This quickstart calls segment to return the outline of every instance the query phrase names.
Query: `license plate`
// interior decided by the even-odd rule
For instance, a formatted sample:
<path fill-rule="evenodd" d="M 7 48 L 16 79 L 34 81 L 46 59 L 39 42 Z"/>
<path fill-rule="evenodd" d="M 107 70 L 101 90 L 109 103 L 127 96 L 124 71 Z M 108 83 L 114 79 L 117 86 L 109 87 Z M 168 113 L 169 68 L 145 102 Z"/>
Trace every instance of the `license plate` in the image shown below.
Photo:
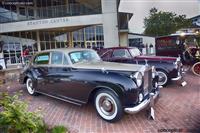
<path fill-rule="evenodd" d="M 150 110 L 150 114 L 152 119 L 155 120 L 155 112 L 153 107 L 151 107 Z"/>

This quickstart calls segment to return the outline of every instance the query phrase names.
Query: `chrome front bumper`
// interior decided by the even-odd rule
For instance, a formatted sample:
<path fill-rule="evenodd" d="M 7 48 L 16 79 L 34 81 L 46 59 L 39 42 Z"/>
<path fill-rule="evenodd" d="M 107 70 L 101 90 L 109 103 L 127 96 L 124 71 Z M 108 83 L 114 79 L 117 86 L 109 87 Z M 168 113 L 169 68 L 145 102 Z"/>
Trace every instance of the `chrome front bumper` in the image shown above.
<path fill-rule="evenodd" d="M 149 103 L 153 103 L 155 99 L 159 96 L 159 91 L 154 92 L 156 93 L 150 93 L 150 98 L 148 99 L 146 99 L 138 105 L 133 107 L 125 108 L 124 111 L 129 114 L 135 114 L 139 112 L 145 108 L 151 104 Z"/>
<path fill-rule="evenodd" d="M 179 77 L 173 78 L 170 80 L 176 81 L 181 79 L 183 77 L 181 75 L 177 76 Z"/>
<path fill-rule="evenodd" d="M 176 81 L 181 79 L 182 77 L 183 71 L 179 72 L 177 77 L 175 78 L 171 78 L 172 81 Z"/>
<path fill-rule="evenodd" d="M 182 79 L 184 77 L 181 75 L 185 74 L 186 70 L 185 71 L 182 67 L 180 72 L 178 72 L 178 76 L 175 78 L 171 78 L 172 81 L 176 81 Z"/>

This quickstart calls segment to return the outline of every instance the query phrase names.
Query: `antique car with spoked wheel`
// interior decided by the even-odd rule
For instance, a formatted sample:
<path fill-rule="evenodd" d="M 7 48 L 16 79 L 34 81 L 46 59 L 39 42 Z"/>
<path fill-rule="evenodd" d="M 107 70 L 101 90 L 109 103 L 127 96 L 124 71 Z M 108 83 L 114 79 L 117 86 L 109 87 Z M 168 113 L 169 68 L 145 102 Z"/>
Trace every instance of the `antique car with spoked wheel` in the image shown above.
<path fill-rule="evenodd" d="M 19 83 L 26 84 L 26 88 L 29 94 L 32 95 L 42 94 L 58 99 L 79 105 L 86 104 L 89 100 L 93 101 L 95 107 L 98 115 L 105 120 L 109 122 L 114 122 L 120 120 L 124 112 L 134 114 L 144 109 L 148 109 L 150 107 L 150 103 L 156 99 L 159 95 L 159 90 L 157 82 L 158 78 L 156 75 L 154 68 L 148 66 L 142 65 L 125 64 L 106 62 L 102 61 L 96 52 L 96 51 L 89 49 L 54 49 L 56 50 L 51 50 L 40 52 L 33 56 L 32 60 L 26 68 L 21 72 L 20 77 Z"/>
<path fill-rule="evenodd" d="M 157 37 L 156 40 L 156 55 L 162 56 L 166 56 L 181 57 L 181 60 L 184 65 L 188 65 L 192 67 L 192 70 L 195 75 L 200 75 L 200 67 L 198 62 L 200 62 L 200 29 L 198 28 L 185 28 L 187 29 L 182 29 L 178 31 L 174 34 L 169 35 L 165 36 Z"/>
<path fill-rule="evenodd" d="M 192 71 L 195 75 L 200 76 L 200 47 L 199 49 L 195 48 L 194 52 L 195 50 L 195 54 L 193 54 L 195 63 L 194 64 L 192 67 Z"/>
<path fill-rule="evenodd" d="M 180 80 L 182 77 L 182 64 L 180 60 L 180 58 L 170 57 L 156 56 L 142 55 L 138 48 L 134 47 L 109 47 L 111 48 L 107 48 L 99 50 L 98 53 L 104 61 L 114 62 L 125 63 L 134 64 L 138 64 L 154 66 L 158 74 L 159 78 L 158 85 L 162 86 L 166 86 L 169 82 L 171 80 Z"/>
<path fill-rule="evenodd" d="M 194 64 L 192 68 L 192 70 L 195 75 L 200 76 L 200 62 L 198 62 Z"/>
<path fill-rule="evenodd" d="M 200 39 L 199 34 L 199 32 L 196 32 L 194 31 L 198 29 L 187 28 L 189 29 L 183 29 L 183 31 L 177 31 L 177 33 L 169 35 L 164 36 L 156 37 L 156 42 L 155 46 L 156 50 L 156 55 L 159 56 L 167 56 L 176 57 L 180 57 L 183 64 L 194 64 L 194 61 L 196 52 L 200 50 L 199 48 L 199 44 L 198 44 Z M 192 31 L 194 32 L 189 32 Z"/>

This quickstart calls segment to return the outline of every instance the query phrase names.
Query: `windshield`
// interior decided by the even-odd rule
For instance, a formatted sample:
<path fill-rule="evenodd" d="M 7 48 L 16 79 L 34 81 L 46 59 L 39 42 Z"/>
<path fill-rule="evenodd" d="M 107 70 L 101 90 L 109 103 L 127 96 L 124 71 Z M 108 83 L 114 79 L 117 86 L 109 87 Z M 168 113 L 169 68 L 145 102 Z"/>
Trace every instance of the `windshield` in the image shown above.
<path fill-rule="evenodd" d="M 140 49 L 134 48 L 129 50 L 131 54 L 133 57 L 138 56 L 142 55 L 140 54 L 142 53 L 138 50 Z"/>
<path fill-rule="evenodd" d="M 94 51 L 86 50 L 82 50 L 84 51 L 79 51 L 71 52 L 69 55 L 70 58 L 72 63 L 75 64 L 76 63 L 83 62 L 87 61 L 85 62 L 92 61 L 100 61 L 101 60 L 97 53 Z"/>

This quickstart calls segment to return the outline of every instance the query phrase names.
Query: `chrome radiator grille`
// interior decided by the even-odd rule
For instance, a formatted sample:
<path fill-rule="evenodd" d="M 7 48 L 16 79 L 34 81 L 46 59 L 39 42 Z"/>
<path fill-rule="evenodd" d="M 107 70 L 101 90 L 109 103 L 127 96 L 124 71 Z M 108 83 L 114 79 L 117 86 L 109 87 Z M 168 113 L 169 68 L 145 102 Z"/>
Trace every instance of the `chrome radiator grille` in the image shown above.
<path fill-rule="evenodd" d="M 152 85 L 151 82 L 152 84 L 152 71 L 153 70 L 149 69 L 145 71 L 144 74 L 144 82 L 143 83 L 144 93 L 145 97 L 147 95 L 149 91 L 151 91 L 152 86 L 151 88 Z"/>

